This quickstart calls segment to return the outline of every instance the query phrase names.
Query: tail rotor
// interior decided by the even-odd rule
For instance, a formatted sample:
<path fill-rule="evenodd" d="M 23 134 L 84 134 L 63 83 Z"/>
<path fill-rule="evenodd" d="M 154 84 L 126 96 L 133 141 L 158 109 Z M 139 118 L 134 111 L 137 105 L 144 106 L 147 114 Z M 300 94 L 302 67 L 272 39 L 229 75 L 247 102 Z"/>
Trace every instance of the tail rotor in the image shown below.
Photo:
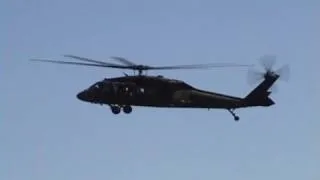
<path fill-rule="evenodd" d="M 248 74 L 248 83 L 252 85 L 262 81 L 268 78 L 277 78 L 280 80 L 287 81 L 289 80 L 290 70 L 289 65 L 285 65 L 275 70 L 274 71 L 274 67 L 276 63 L 276 56 L 274 55 L 265 55 L 260 58 L 260 63 L 262 67 L 264 70 L 264 72 L 258 71 L 254 69 L 249 69 Z M 277 91 L 277 87 L 276 86 L 272 86 L 271 88 L 272 90 L 270 91 L 274 92 Z"/>

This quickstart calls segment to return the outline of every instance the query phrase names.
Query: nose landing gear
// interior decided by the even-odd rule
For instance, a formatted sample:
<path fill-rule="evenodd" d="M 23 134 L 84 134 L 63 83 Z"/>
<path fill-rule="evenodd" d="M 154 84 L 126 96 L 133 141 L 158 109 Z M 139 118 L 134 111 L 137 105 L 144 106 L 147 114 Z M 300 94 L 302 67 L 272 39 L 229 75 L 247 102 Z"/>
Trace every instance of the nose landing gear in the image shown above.
<path fill-rule="evenodd" d="M 129 105 L 119 106 L 121 105 L 110 105 L 111 110 L 113 114 L 119 114 L 121 112 L 121 108 L 125 114 L 130 114 L 132 111 L 132 107 Z"/>
<path fill-rule="evenodd" d="M 113 114 L 118 114 L 122 111 L 121 110 L 120 106 L 115 105 L 111 105 L 110 107 Z"/>
<path fill-rule="evenodd" d="M 127 114 L 130 114 L 132 111 L 132 107 L 129 105 L 125 105 L 123 108 L 123 112 Z"/>

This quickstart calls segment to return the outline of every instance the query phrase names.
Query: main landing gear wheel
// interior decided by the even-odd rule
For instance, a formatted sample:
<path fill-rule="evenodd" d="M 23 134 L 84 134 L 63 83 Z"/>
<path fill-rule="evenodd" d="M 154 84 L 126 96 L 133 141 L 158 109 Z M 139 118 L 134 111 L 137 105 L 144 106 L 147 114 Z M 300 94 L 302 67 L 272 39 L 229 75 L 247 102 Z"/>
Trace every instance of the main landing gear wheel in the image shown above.
<path fill-rule="evenodd" d="M 239 115 L 238 117 L 234 112 L 234 110 L 228 109 L 228 110 L 234 118 L 235 121 L 239 121 L 240 117 L 239 119 Z"/>
<path fill-rule="evenodd" d="M 129 105 L 125 105 L 123 108 L 123 112 L 127 114 L 131 113 L 132 111 L 132 107 Z"/>
<path fill-rule="evenodd" d="M 121 108 L 118 106 L 111 106 L 111 110 L 113 114 L 119 114 L 121 112 Z"/>

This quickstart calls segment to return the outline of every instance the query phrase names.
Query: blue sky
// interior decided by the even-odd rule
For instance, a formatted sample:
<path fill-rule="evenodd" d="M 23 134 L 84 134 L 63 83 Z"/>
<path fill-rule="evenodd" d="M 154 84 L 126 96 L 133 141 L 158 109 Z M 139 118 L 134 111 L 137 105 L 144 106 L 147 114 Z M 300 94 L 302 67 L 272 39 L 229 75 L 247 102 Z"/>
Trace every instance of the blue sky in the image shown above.
<path fill-rule="evenodd" d="M 7 180 L 54 180 L 58 179 L 79 180 L 89 179 L 132 180 L 196 179 L 207 180 L 217 179 L 222 180 L 274 179 L 309 180 L 319 179 L 320 155 L 319 130 L 320 126 L 318 110 L 319 92 L 319 81 L 317 81 L 319 62 L 320 2 L 315 0 L 303 1 L 276 0 L 264 1 L 245 0 L 241 1 L 202 1 L 178 0 L 146 1 L 138 0 L 97 1 L 71 0 L 39 1 L 5 0 L 0 2 L 1 22 L 1 85 L 0 166 L 0 179 Z M 113 115 L 107 106 L 93 105 L 76 100 L 76 94 L 102 78 L 122 75 L 122 71 L 115 70 L 33 63 L 27 60 L 31 58 L 47 58 L 67 60 L 60 55 L 72 54 L 104 60 L 111 56 L 122 56 L 138 63 L 153 65 L 162 65 L 217 62 L 258 63 L 257 59 L 261 56 L 269 53 L 278 55 L 278 68 L 283 64 L 290 64 L 291 74 L 289 83 L 278 82 L 278 93 L 271 95 L 277 104 L 269 108 L 252 108 L 235 111 L 241 118 L 238 123 L 234 122 L 232 116 L 225 110 L 198 110 L 135 108 L 130 115 Z M 243 97 L 255 87 L 246 83 L 247 68 L 232 68 L 200 71 L 173 71 L 149 72 L 149 74 L 162 74 L 167 77 L 181 79 L 197 87 Z"/>

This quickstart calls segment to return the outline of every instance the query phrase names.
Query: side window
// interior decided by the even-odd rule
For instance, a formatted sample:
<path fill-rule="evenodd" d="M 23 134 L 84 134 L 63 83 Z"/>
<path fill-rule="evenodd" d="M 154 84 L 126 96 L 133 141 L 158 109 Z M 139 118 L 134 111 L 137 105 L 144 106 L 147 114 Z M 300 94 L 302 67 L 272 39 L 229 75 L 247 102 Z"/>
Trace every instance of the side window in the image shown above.
<path fill-rule="evenodd" d="M 103 84 L 104 83 L 101 82 L 97 83 L 97 89 L 101 90 L 102 88 L 103 90 Z"/>

